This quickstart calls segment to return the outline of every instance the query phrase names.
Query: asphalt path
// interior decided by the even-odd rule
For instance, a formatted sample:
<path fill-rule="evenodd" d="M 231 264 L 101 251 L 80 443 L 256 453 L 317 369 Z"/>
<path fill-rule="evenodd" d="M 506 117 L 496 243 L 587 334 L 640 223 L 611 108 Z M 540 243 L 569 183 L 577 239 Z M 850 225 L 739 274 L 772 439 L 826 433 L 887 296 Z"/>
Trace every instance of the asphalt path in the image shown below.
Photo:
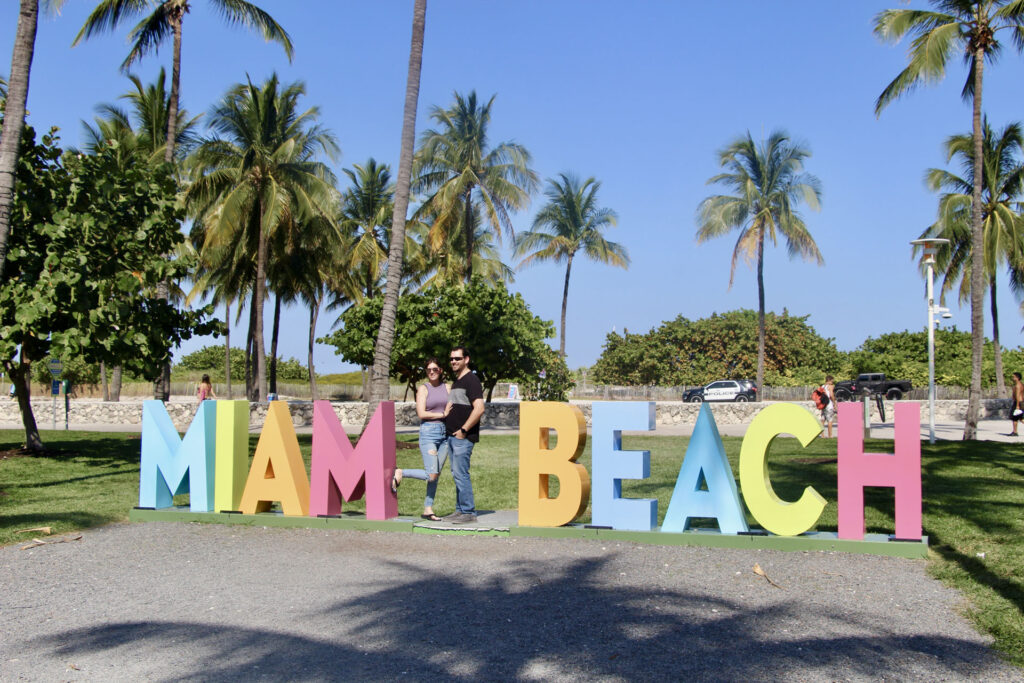
<path fill-rule="evenodd" d="M 1024 681 L 1021 671 L 1002 662 L 960 614 L 961 597 L 927 576 L 924 561 L 829 552 L 788 552 L 656 546 L 588 540 L 508 538 L 161 523 L 115 524 L 84 532 L 80 540 L 23 550 L 17 545 L 0 548 L 0 677 L 4 680 L 75 681 L 396 680 L 901 680 Z M 775 584 L 753 572 L 756 563 Z"/>

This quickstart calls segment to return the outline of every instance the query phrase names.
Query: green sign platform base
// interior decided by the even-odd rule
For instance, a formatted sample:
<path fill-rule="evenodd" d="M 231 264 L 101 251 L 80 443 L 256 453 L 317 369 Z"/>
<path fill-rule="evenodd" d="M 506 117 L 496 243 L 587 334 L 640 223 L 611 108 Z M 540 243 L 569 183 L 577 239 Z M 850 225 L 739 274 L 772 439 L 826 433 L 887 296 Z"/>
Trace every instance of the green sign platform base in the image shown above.
<path fill-rule="evenodd" d="M 908 558 L 926 558 L 928 553 L 928 537 L 910 541 L 895 540 L 885 534 L 866 534 L 863 541 L 842 540 L 833 532 L 811 532 L 793 537 L 754 534 L 746 535 L 721 534 L 714 530 L 697 529 L 681 533 L 618 530 L 572 525 L 560 527 L 526 527 L 513 524 L 494 526 L 483 524 L 458 526 L 400 518 L 383 521 L 368 520 L 361 513 L 347 513 L 334 517 L 305 517 L 285 516 L 278 511 L 248 515 L 236 513 L 196 513 L 183 506 L 152 510 L 135 508 L 129 512 L 129 521 L 140 522 L 159 521 L 234 524 L 272 527 L 411 532 L 416 533 L 476 536 L 505 536 L 547 538 L 572 538 L 668 545 L 797 551 L 815 551 L 861 553 Z"/>

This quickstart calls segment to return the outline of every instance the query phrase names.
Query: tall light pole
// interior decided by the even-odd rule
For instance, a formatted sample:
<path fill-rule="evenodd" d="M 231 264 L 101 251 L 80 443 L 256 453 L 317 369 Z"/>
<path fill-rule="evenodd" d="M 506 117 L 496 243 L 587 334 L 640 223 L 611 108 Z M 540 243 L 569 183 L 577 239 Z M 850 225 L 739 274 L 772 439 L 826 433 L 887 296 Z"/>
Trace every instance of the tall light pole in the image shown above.
<path fill-rule="evenodd" d="M 927 268 L 927 283 L 926 287 L 928 320 L 927 325 L 928 335 L 929 429 L 929 442 L 935 444 L 935 356 L 934 349 L 935 313 L 940 309 L 935 306 L 933 288 L 935 255 L 940 247 L 949 243 L 949 239 L 939 238 L 927 238 L 910 241 L 912 245 L 922 247 L 925 258 L 924 263 Z M 944 309 L 944 316 L 949 317 L 948 310 Z"/>

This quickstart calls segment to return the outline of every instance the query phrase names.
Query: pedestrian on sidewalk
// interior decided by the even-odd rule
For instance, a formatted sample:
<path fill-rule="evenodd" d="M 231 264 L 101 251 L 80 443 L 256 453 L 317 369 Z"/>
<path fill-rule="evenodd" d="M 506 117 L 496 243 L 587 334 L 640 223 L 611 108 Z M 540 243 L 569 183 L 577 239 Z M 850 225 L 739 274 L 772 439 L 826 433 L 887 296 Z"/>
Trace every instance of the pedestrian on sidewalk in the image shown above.
<path fill-rule="evenodd" d="M 1012 430 L 1009 436 L 1018 437 L 1018 423 L 1024 416 L 1024 383 L 1022 383 L 1022 377 L 1020 372 L 1014 372 L 1013 375 L 1012 399 L 1010 415 L 1011 416 Z"/>
<path fill-rule="evenodd" d="M 396 493 L 403 478 L 407 477 L 426 481 L 426 493 L 422 518 L 431 521 L 442 520 L 432 511 L 439 475 L 448 457 L 447 435 L 445 425 L 445 412 L 449 398 L 449 387 L 443 381 L 443 372 L 437 359 L 432 357 L 427 359 L 425 366 L 427 381 L 419 386 L 416 397 L 417 414 L 421 421 L 419 432 L 419 445 L 424 465 L 424 469 L 396 469 L 392 484 L 392 491 Z"/>

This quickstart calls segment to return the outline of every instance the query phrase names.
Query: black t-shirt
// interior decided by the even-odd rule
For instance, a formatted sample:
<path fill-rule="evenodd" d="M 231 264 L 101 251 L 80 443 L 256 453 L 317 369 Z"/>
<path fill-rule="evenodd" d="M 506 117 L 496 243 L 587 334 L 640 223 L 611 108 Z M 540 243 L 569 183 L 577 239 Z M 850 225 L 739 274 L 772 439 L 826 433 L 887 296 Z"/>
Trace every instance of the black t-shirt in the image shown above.
<path fill-rule="evenodd" d="M 453 381 L 449 394 L 449 401 L 454 405 L 445 420 L 447 435 L 452 436 L 465 425 L 473 409 L 473 402 L 478 399 L 483 399 L 482 386 L 477 376 L 471 371 Z M 479 441 L 479 420 L 465 435 L 467 439 L 474 443 Z"/>

